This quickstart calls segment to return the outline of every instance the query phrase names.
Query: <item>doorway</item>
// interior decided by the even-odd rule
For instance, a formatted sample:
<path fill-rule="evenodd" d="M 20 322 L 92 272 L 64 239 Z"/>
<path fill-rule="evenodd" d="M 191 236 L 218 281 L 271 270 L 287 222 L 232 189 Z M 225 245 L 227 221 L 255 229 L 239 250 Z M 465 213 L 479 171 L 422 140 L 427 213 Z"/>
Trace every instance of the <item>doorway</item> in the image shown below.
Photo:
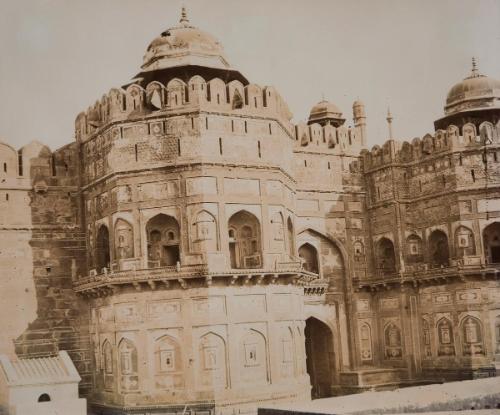
<path fill-rule="evenodd" d="M 333 336 L 331 330 L 327 325 L 314 317 L 310 317 L 306 322 L 305 332 L 306 350 L 306 364 L 308 375 L 309 373 L 312 388 L 311 395 L 312 399 L 322 398 L 332 396 L 333 375 L 335 369 L 333 345 Z"/>

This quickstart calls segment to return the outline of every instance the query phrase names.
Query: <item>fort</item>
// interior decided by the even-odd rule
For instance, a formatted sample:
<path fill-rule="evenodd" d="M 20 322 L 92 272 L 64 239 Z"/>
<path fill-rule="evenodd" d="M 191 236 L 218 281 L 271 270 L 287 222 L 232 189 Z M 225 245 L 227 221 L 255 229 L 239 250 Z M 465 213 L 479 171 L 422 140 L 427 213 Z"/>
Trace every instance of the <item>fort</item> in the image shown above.
<path fill-rule="evenodd" d="M 181 413 L 187 409 L 194 415 L 255 413 L 257 406 L 273 402 L 290 402 L 377 389 L 495 376 L 500 368 L 500 81 L 480 74 L 474 62 L 471 74 L 449 91 L 443 117 L 435 122 L 435 132 L 408 142 L 390 140 L 367 151 L 367 116 L 362 101 L 353 102 L 351 122 L 335 104 L 323 100 L 312 108 L 308 122 L 294 125 L 288 106 L 273 87 L 254 85 L 228 63 L 219 41 L 191 24 L 184 9 L 179 23 L 154 39 L 147 49 L 141 70 L 128 84 L 112 89 L 75 118 L 75 141 L 55 151 L 36 141 L 17 150 L 0 142 L 0 269 L 4 288 L 1 351 L 20 357 L 54 356 L 67 350 L 81 377 L 80 390 L 96 414 Z"/>

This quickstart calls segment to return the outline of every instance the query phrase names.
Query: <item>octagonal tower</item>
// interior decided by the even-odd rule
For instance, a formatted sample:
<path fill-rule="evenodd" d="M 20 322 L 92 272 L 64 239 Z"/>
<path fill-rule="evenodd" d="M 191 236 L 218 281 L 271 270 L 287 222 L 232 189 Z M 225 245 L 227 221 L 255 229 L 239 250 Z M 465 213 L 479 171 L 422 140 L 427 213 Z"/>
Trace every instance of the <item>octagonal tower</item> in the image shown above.
<path fill-rule="evenodd" d="M 224 412 L 247 408 L 252 411 L 257 401 L 307 399 L 311 388 L 305 365 L 303 308 L 301 282 L 316 276 L 303 270 L 295 249 L 294 183 L 292 172 L 293 131 L 287 106 L 274 89 L 251 84 L 237 71 L 230 68 L 218 40 L 191 25 L 184 10 L 179 25 L 165 31 L 148 46 L 141 72 L 127 85 L 112 90 L 76 119 L 76 136 L 81 152 L 81 179 L 88 248 L 88 275 L 75 281 L 75 290 L 87 298 L 91 315 L 91 337 L 95 356 L 93 405 L 105 413 L 130 412 L 139 408 L 158 414 L 188 405 L 192 410 Z"/>

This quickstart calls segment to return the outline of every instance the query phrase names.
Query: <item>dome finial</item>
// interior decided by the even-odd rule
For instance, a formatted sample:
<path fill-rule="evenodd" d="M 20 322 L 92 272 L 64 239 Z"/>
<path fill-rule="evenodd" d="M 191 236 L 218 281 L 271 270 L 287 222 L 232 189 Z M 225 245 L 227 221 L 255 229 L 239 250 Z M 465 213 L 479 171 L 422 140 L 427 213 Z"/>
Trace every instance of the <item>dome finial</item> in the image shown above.
<path fill-rule="evenodd" d="M 184 5 L 181 10 L 181 18 L 179 22 L 179 23 L 184 24 L 189 24 L 189 20 L 187 16 L 187 13 L 186 8 Z"/>
<path fill-rule="evenodd" d="M 475 57 L 472 57 L 472 76 L 476 76 L 478 75 L 478 71 L 476 59 Z"/>

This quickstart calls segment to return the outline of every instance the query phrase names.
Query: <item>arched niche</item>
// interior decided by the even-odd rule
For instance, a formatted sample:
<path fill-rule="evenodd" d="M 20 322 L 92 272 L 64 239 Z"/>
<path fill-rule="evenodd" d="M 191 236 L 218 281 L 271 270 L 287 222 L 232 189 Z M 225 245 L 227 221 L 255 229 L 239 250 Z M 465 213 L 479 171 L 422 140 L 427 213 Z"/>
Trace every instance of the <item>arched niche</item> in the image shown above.
<path fill-rule="evenodd" d="M 496 264 L 500 263 L 500 222 L 493 222 L 484 228 L 483 232 L 484 252 L 484 256 L 486 264 Z"/>
<path fill-rule="evenodd" d="M 426 358 L 430 358 L 432 357 L 431 336 L 431 330 L 429 322 L 424 318 L 422 318 L 422 341 L 424 350 L 423 357 Z"/>
<path fill-rule="evenodd" d="M 170 216 L 163 214 L 158 214 L 152 218 L 147 222 L 146 229 L 148 249 L 148 258 L 151 267 L 175 266 L 180 260 L 180 228 L 176 219 Z"/>
<path fill-rule="evenodd" d="M 367 322 L 363 322 L 359 327 L 360 349 L 360 358 L 363 363 L 370 363 L 373 361 L 372 338 L 372 333 L 371 326 Z"/>
<path fill-rule="evenodd" d="M 438 356 L 454 356 L 455 354 L 454 335 L 452 322 L 446 317 L 442 317 L 437 323 L 436 327 L 437 331 L 438 345 Z"/>
<path fill-rule="evenodd" d="M 459 226 L 455 232 L 455 238 L 456 256 L 459 258 L 467 256 L 472 256 L 476 254 L 476 251 L 474 237 L 472 230 L 464 226 Z"/>
<path fill-rule="evenodd" d="M 376 245 L 376 264 L 378 272 L 384 275 L 387 274 L 391 274 L 396 272 L 396 258 L 394 246 L 393 242 L 389 239 L 384 237 L 379 240 Z"/>
<path fill-rule="evenodd" d="M 396 324 L 391 322 L 384 327 L 384 341 L 385 355 L 385 359 L 390 360 L 399 360 L 403 358 L 402 349 L 402 335 L 400 327 Z"/>
<path fill-rule="evenodd" d="M 449 265 L 449 250 L 448 239 L 447 234 L 440 230 L 434 230 L 430 235 L 428 241 L 428 245 L 429 261 L 432 267 L 443 267 Z"/>
<path fill-rule="evenodd" d="M 202 386 L 217 389 L 225 389 L 227 386 L 227 363 L 226 344 L 223 338 L 213 332 L 209 332 L 200 338 L 199 347 L 199 380 Z"/>
<path fill-rule="evenodd" d="M 120 386 L 122 390 L 129 391 L 135 391 L 139 389 L 138 368 L 138 362 L 137 349 L 132 341 L 128 339 L 122 339 L 118 346 L 118 364 L 120 376 Z"/>
<path fill-rule="evenodd" d="M 485 354 L 484 346 L 483 341 L 483 334 L 482 325 L 479 319 L 475 317 L 471 316 L 466 316 L 461 323 L 462 345 L 463 350 L 462 351 L 464 356 L 481 356 Z"/>
<path fill-rule="evenodd" d="M 106 225 L 101 225 L 98 230 L 96 240 L 96 267 L 99 273 L 104 268 L 110 268 L 110 246 L 109 231 Z"/>
<path fill-rule="evenodd" d="M 268 382 L 267 353 L 266 339 L 262 333 L 253 329 L 249 329 L 243 335 L 240 344 L 240 376 L 243 381 L 249 383 L 260 383 L 260 384 Z"/>
<path fill-rule="evenodd" d="M 285 244 L 285 238 L 284 221 L 283 216 L 281 212 L 277 212 L 270 218 L 271 232 L 271 241 L 270 246 L 272 250 L 282 253 L 286 251 Z"/>
<path fill-rule="evenodd" d="M 303 262 L 302 265 L 305 270 L 314 273 L 319 274 L 319 261 L 317 249 L 312 245 L 308 243 L 305 243 L 299 247 L 298 253 Z"/>
<path fill-rule="evenodd" d="M 210 212 L 203 210 L 196 215 L 192 225 L 192 234 L 193 250 L 196 252 L 214 252 L 218 250 L 218 240 L 217 223 L 215 218 Z"/>
<path fill-rule="evenodd" d="M 133 228 L 131 224 L 123 219 L 117 219 L 115 226 L 115 256 L 116 260 L 132 258 L 134 255 L 134 247 Z"/>
<path fill-rule="evenodd" d="M 102 346 L 101 368 L 103 376 L 104 390 L 112 390 L 114 387 L 114 367 L 113 363 L 114 359 L 113 352 L 113 348 L 109 341 L 105 340 Z"/>
<path fill-rule="evenodd" d="M 419 263 L 423 261 L 423 247 L 422 240 L 417 234 L 413 234 L 408 236 L 406 240 L 406 260 L 408 264 Z"/>
<path fill-rule="evenodd" d="M 293 377 L 295 372 L 295 356 L 294 333 L 290 327 L 281 327 L 279 336 L 280 352 L 279 356 L 280 362 L 280 373 L 283 378 Z"/>
<path fill-rule="evenodd" d="M 228 230 L 229 242 L 230 260 L 232 268 L 258 268 L 262 267 L 261 236 L 260 222 L 254 215 L 246 211 L 239 211 L 231 216 L 228 222 Z"/>

